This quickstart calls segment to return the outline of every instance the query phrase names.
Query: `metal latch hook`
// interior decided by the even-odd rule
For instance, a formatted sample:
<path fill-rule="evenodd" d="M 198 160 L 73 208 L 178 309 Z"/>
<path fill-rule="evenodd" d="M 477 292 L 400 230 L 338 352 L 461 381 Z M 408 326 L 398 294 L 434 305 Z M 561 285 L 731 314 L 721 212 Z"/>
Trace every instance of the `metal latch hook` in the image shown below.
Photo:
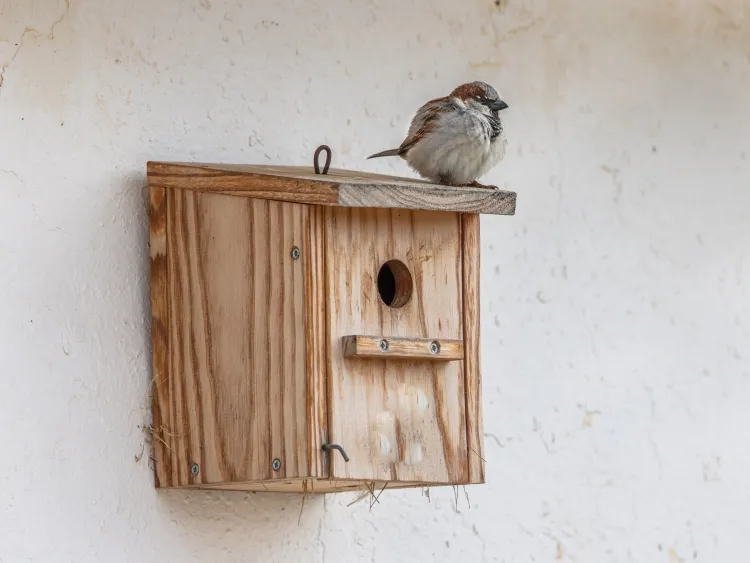
<path fill-rule="evenodd" d="M 336 444 L 325 444 L 325 442 L 322 446 L 323 451 L 327 451 L 331 449 L 336 450 L 338 450 L 341 454 L 345 462 L 349 462 L 349 458 L 346 453 L 344 449 L 340 445 Z"/>

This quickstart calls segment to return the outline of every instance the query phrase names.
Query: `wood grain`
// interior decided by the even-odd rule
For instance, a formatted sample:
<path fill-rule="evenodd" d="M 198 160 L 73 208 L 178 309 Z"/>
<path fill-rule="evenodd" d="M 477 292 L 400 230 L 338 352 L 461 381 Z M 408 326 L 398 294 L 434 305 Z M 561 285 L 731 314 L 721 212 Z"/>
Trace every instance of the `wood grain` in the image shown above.
<path fill-rule="evenodd" d="M 468 212 L 501 215 L 513 215 L 515 211 L 516 194 L 511 192 L 495 191 L 482 188 L 451 187 L 436 185 L 405 185 L 404 183 L 390 184 L 352 182 L 339 185 L 338 205 L 343 207 L 390 208 L 399 208 L 421 210 L 436 210 Z"/>
<path fill-rule="evenodd" d="M 169 349 L 169 370 L 174 376 L 170 392 L 173 438 L 170 442 L 173 467 L 170 486 L 307 477 L 318 466 L 310 461 L 310 425 L 317 415 L 308 403 L 306 342 L 310 342 L 306 311 L 311 307 L 305 298 L 306 270 L 310 252 L 302 252 L 300 258 L 293 261 L 289 252 L 309 239 L 308 206 L 262 200 L 234 198 L 218 194 L 169 189 L 168 193 Z M 274 458 L 282 460 L 279 472 L 271 469 Z M 196 477 L 189 470 L 194 462 L 200 469 Z"/>
<path fill-rule="evenodd" d="M 313 206 L 308 209 L 309 223 L 302 252 L 306 260 L 305 266 L 306 284 L 305 290 L 306 320 L 306 341 L 308 382 L 306 399 L 308 415 L 308 437 L 310 466 L 307 471 L 310 476 L 328 477 L 327 456 L 323 455 L 322 446 L 327 437 L 328 426 L 327 411 L 327 354 L 326 329 L 327 321 L 325 300 L 326 296 L 325 275 L 325 207 Z"/>
<path fill-rule="evenodd" d="M 311 167 L 239 165 L 165 162 L 149 162 L 147 166 L 149 186 L 204 191 L 309 204 L 349 207 L 420 209 L 510 215 L 515 213 L 516 193 L 482 188 L 444 186 L 417 179 L 380 175 L 346 170 L 332 169 L 325 175 L 316 175 Z"/>
<path fill-rule="evenodd" d="M 344 356 L 348 358 L 360 358 L 371 357 L 383 359 L 395 358 L 434 361 L 441 361 L 462 360 L 464 356 L 464 344 L 462 340 L 419 338 L 399 338 L 380 336 L 354 335 L 348 335 L 343 337 L 342 345 Z M 437 346 L 436 353 L 431 349 L 434 342 Z M 386 342 L 385 349 L 381 346 L 381 342 Z"/>
<path fill-rule="evenodd" d="M 332 492 L 350 489 L 363 482 L 389 483 L 389 487 L 484 483 L 479 334 L 479 216 L 473 213 L 312 206 L 250 198 L 231 197 L 220 192 L 150 186 L 150 231 L 154 437 L 157 486 L 302 491 L 307 487 L 329 487 Z M 388 260 L 399 260 L 408 267 L 414 287 L 402 308 L 387 307 L 377 292 L 377 272 Z M 352 460 L 347 464 L 336 451 L 322 452 L 324 442 L 342 444 Z M 384 334 L 389 341 L 389 356 L 384 359 L 378 345 Z M 427 346 L 434 340 L 440 341 L 440 354 L 432 354 Z M 279 471 L 271 469 L 274 458 L 282 460 Z M 299 259 L 293 259 L 291 249 L 300 247 Z M 197 475 L 190 474 L 193 463 L 199 466 Z"/>
<path fill-rule="evenodd" d="M 450 483 L 465 482 L 468 477 L 463 362 L 436 362 L 345 358 L 341 337 L 354 334 L 386 334 L 390 337 L 462 339 L 462 302 L 460 216 L 454 213 L 375 209 L 328 208 L 326 215 L 326 234 L 329 366 L 329 441 L 343 446 L 351 459 L 347 464 L 338 452 L 330 451 L 330 476 L 335 479 L 350 479 Z M 396 309 L 386 306 L 379 297 L 376 278 L 381 265 L 392 259 L 401 260 L 409 269 L 415 284 L 412 296 L 406 306 Z"/>
<path fill-rule="evenodd" d="M 155 480 L 157 488 L 169 482 L 172 469 L 170 453 L 165 446 L 165 439 L 169 433 L 169 390 L 170 384 L 168 368 L 168 310 L 167 287 L 168 282 L 167 261 L 167 196 L 164 188 L 150 188 L 149 227 L 150 267 L 152 361 L 152 399 L 153 419 L 152 426 L 155 464 Z"/>
<path fill-rule="evenodd" d="M 465 214 L 461 216 L 463 280 L 463 317 L 465 354 L 466 424 L 469 455 L 469 483 L 485 483 L 481 387 L 480 308 L 480 216 L 473 214 Z"/>
<path fill-rule="evenodd" d="M 374 490 L 376 498 L 383 491 L 386 496 L 389 490 L 415 488 L 447 486 L 449 484 L 437 484 L 417 482 L 368 481 L 354 480 L 335 480 L 304 478 L 259 482 L 243 482 L 200 485 L 184 488 L 194 488 L 204 490 L 223 490 L 257 492 L 264 492 L 302 494 L 312 495 L 316 494 L 346 492 L 361 492 L 365 493 L 370 490 Z M 369 503 L 370 499 L 368 494 L 361 502 Z M 385 498 L 380 498 L 380 502 L 384 502 Z"/>

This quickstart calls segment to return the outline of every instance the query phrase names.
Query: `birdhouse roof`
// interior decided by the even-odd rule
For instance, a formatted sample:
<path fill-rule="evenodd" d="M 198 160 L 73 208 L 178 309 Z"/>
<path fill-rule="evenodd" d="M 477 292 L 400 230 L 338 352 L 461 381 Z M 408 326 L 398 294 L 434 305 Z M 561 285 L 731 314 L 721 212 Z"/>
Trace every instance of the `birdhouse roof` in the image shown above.
<path fill-rule="evenodd" d="M 328 206 L 382 208 L 399 208 L 504 215 L 515 214 L 516 193 L 485 188 L 447 186 L 414 179 L 330 168 L 326 174 L 316 174 L 312 167 L 160 162 L 147 162 L 148 186 L 204 191 L 231 195 Z"/>

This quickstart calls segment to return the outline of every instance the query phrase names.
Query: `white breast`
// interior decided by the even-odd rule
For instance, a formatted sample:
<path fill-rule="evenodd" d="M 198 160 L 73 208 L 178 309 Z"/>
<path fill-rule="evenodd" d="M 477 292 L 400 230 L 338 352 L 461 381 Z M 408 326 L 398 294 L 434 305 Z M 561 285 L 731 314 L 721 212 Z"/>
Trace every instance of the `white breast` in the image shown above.
<path fill-rule="evenodd" d="M 442 115 L 436 127 L 412 147 L 406 155 L 407 163 L 424 177 L 434 182 L 461 185 L 469 184 L 483 176 L 502 160 L 506 152 L 507 142 L 504 131 L 491 142 L 489 134 L 490 128 L 486 117 L 477 111 L 468 109 L 449 112 Z"/>

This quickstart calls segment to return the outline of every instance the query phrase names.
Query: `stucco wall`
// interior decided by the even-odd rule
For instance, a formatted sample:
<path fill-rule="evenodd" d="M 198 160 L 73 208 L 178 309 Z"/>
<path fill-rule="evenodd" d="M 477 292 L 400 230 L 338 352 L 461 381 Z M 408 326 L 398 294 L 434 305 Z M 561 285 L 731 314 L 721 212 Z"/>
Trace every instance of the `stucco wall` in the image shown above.
<path fill-rule="evenodd" d="M 304 1 L 0 0 L 0 512 L 0 562 L 425 561 L 746 562 L 750 485 L 750 5 L 746 2 L 443 0 Z M 505 123 L 510 140 L 508 159 L 485 180 L 518 192 L 517 216 L 482 218 L 482 313 L 487 485 L 460 491 L 458 510 L 451 490 L 386 492 L 371 512 L 365 502 L 347 508 L 352 495 L 308 498 L 299 525 L 300 497 L 210 492 L 156 492 L 143 450 L 150 368 L 145 162 L 149 159 L 306 164 L 320 142 L 334 147 L 334 166 L 410 175 L 400 161 L 364 161 L 367 154 L 398 144 L 415 107 L 468 79 L 484 79 L 496 85 L 511 106 Z"/>

